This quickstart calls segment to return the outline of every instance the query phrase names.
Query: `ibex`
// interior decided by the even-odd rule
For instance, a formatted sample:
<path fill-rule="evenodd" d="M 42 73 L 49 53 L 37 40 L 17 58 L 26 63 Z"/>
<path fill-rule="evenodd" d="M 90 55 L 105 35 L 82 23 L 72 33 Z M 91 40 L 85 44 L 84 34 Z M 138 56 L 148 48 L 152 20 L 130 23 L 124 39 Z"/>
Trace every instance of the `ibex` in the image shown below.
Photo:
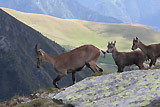
<path fill-rule="evenodd" d="M 145 60 L 146 62 L 147 58 L 142 51 L 138 51 L 124 52 L 118 52 L 118 51 L 115 46 L 116 42 L 115 40 L 113 44 L 112 41 L 110 44 L 108 41 L 108 48 L 106 52 L 108 53 L 112 53 L 112 56 L 115 62 L 118 67 L 118 71 L 116 72 L 123 72 L 124 67 L 127 66 L 135 64 L 136 65 L 140 68 L 138 69 L 145 69 L 143 64 Z"/>
<path fill-rule="evenodd" d="M 97 61 L 100 55 L 101 50 L 96 47 L 92 45 L 87 45 L 81 46 L 68 52 L 63 53 L 58 56 L 53 56 L 48 54 L 41 49 L 40 48 L 40 44 L 38 44 L 35 46 L 35 50 L 37 54 L 37 60 L 38 58 L 37 64 L 37 68 L 39 68 L 43 65 L 41 64 L 46 61 L 53 65 L 54 68 L 58 75 L 54 81 L 53 79 L 53 85 L 57 88 L 58 88 L 57 83 L 61 78 L 67 75 L 67 73 L 72 73 L 72 76 L 73 84 L 76 83 L 76 71 L 79 71 L 83 69 L 83 67 L 87 66 L 88 67 L 94 72 L 100 73 L 98 72 L 103 72 L 103 70 L 99 67 L 96 64 Z M 105 54 L 105 53 L 103 50 L 102 52 Z"/>
<path fill-rule="evenodd" d="M 137 37 L 133 39 L 132 51 L 133 50 L 137 50 L 135 49 L 140 48 L 149 59 L 151 59 L 151 61 L 149 65 L 151 69 L 152 65 L 155 65 L 157 58 L 160 57 L 160 44 L 156 44 L 146 45 L 143 43 L 142 43 Z"/>

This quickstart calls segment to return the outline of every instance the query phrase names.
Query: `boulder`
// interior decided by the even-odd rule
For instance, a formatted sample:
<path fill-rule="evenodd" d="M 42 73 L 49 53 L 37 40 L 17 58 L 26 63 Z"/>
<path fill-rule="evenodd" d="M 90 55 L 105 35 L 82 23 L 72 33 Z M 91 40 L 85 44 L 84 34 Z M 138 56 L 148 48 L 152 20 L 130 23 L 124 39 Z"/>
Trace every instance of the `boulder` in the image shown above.
<path fill-rule="evenodd" d="M 66 90 L 59 93 L 52 95 L 51 93 L 50 96 L 53 99 L 61 100 L 66 104 L 71 104 L 75 106 L 82 107 L 117 107 L 115 106 L 122 107 L 137 107 L 141 106 L 158 107 L 160 106 L 160 70 L 135 70 L 137 71 L 132 71 L 120 73 L 112 73 L 112 74 L 95 77 L 89 77 L 65 89 Z"/>

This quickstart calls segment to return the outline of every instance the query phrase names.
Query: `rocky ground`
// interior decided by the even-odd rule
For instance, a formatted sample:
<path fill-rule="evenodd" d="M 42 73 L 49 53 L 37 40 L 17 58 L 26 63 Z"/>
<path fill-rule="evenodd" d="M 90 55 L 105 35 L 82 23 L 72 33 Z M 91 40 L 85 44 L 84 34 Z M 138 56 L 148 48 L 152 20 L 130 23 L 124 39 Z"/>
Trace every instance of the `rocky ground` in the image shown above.
<path fill-rule="evenodd" d="M 95 77 L 89 77 L 69 87 L 58 90 L 58 89 L 51 92 L 37 92 L 26 97 L 21 97 L 14 99 L 16 103 L 14 106 L 22 105 L 32 102 L 35 100 L 39 99 L 44 100 L 48 99 L 50 101 L 44 101 L 49 105 L 44 105 L 50 107 L 54 106 L 53 101 L 56 105 L 56 106 L 63 107 L 74 107 L 72 106 L 81 107 L 140 107 L 144 106 L 149 107 L 160 107 L 160 69 L 156 69 L 158 70 L 144 70 L 140 71 L 140 70 L 126 72 L 120 73 L 113 73 L 108 75 L 104 75 Z M 1 104 L 1 106 L 6 106 L 3 104 L 5 103 Z M 8 101 L 8 105 L 10 104 Z M 41 104 L 40 102 L 39 105 Z"/>
<path fill-rule="evenodd" d="M 57 94 L 50 98 L 61 99 L 62 99 L 64 103 L 69 103 L 79 107 L 107 107 L 117 107 L 115 106 L 122 107 L 129 107 L 134 106 L 132 107 L 147 106 L 151 106 L 156 107 L 160 106 L 160 70 L 150 70 L 142 71 L 139 70 L 135 71 L 125 72 L 118 74 L 120 73 L 115 73 L 107 75 L 95 77 L 90 77 L 72 86 L 67 88 L 63 91 L 62 92 Z"/>

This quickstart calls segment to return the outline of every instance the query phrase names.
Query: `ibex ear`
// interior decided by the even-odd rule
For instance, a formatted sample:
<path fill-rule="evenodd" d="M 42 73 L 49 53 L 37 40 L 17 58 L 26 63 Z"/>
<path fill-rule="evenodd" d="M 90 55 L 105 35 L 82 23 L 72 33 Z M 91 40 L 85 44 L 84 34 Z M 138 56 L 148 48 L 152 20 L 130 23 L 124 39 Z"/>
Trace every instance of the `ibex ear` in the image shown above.
<path fill-rule="evenodd" d="M 36 43 L 35 50 L 38 55 L 38 51 L 40 48 L 40 44 L 38 43 L 37 45 Z"/>
<path fill-rule="evenodd" d="M 113 44 L 115 47 L 116 42 L 115 40 Z"/>
<path fill-rule="evenodd" d="M 111 42 L 108 42 L 108 46 L 110 43 Z"/>

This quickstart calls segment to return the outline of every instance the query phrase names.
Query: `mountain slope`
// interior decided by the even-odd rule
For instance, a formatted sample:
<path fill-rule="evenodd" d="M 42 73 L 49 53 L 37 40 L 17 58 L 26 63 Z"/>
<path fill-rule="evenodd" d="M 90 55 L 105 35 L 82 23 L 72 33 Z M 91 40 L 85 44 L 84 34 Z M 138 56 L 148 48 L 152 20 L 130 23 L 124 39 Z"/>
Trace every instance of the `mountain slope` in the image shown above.
<path fill-rule="evenodd" d="M 102 15 L 115 17 L 116 18 L 122 20 L 124 22 L 130 22 L 142 24 L 147 25 L 154 27 L 158 26 L 160 29 L 160 23 L 159 19 L 160 15 L 159 16 L 160 6 L 160 1 L 158 0 L 123 0 L 77 0 L 79 3 L 86 7 L 87 7 L 92 10 L 97 12 Z"/>
<path fill-rule="evenodd" d="M 131 50 L 132 40 L 135 36 L 138 36 L 143 41 L 148 44 L 149 43 L 155 43 L 160 42 L 159 37 L 160 33 L 155 31 L 150 27 L 138 24 L 132 24 L 126 23 L 120 24 L 116 24 L 98 23 L 85 21 L 69 19 L 61 19 L 44 15 L 33 14 L 29 13 L 25 13 L 3 8 L 5 11 L 12 15 L 26 24 L 37 30 L 49 38 L 66 47 L 70 49 L 84 44 L 92 44 L 100 48 L 105 49 L 107 48 L 107 42 L 117 40 L 117 48 L 120 50 Z"/>
<path fill-rule="evenodd" d="M 52 82 L 52 80 L 56 78 L 57 74 L 54 71 L 52 65 L 46 63 L 41 69 L 37 69 L 36 66 L 37 61 L 34 47 L 37 43 L 41 43 L 41 48 L 48 53 L 56 56 L 65 51 L 61 46 L 54 42 L 48 39 L 41 34 L 30 27 L 24 24 L 8 14 L 1 9 L 0 10 L 0 91 L 0 101 L 6 100 L 10 98 L 15 95 L 21 95 L 29 93 L 40 88 L 42 88 L 53 87 Z M 70 74 L 63 79 L 59 82 L 60 86 L 61 87 L 66 86 L 72 84 L 71 78 Z M 85 73 L 81 72 L 81 74 L 77 74 L 79 80 L 85 77 L 91 73 L 89 72 Z"/>
<path fill-rule="evenodd" d="M 52 77 L 51 76 L 55 74 L 50 71 L 52 70 L 51 66 L 47 66 L 49 67 L 44 69 L 38 70 L 36 67 L 36 57 L 34 49 L 36 43 L 38 43 L 38 42 L 42 44 L 42 47 L 47 47 L 47 51 L 49 51 L 57 55 L 65 51 L 64 50 L 63 48 L 62 48 L 57 44 L 49 40 L 36 31 L 22 23 L 17 20 L 6 13 L 2 10 L 0 8 L 0 31 L 1 29 L 0 36 L 0 57 L 0 77 L 0 90 L 1 88 L 0 95 L 0 101 L 5 100 L 15 95 L 20 95 L 28 93 L 38 89 L 39 88 L 47 87 L 52 86 L 51 81 L 52 81 Z"/>
<path fill-rule="evenodd" d="M 61 18 L 70 19 L 80 19 L 84 20 L 100 22 L 115 23 L 121 23 L 121 21 L 116 19 L 115 18 L 101 15 L 99 13 L 92 11 L 87 8 L 86 8 L 77 2 L 78 1 L 72 0 L 29 0 L 31 1 L 25 0 L 18 0 L 10 1 L 12 0 L 7 1 L 5 0 L 1 0 L 0 2 L 0 6 L 3 7 L 14 9 L 20 11 L 29 13 L 33 13 L 44 14 Z"/>

